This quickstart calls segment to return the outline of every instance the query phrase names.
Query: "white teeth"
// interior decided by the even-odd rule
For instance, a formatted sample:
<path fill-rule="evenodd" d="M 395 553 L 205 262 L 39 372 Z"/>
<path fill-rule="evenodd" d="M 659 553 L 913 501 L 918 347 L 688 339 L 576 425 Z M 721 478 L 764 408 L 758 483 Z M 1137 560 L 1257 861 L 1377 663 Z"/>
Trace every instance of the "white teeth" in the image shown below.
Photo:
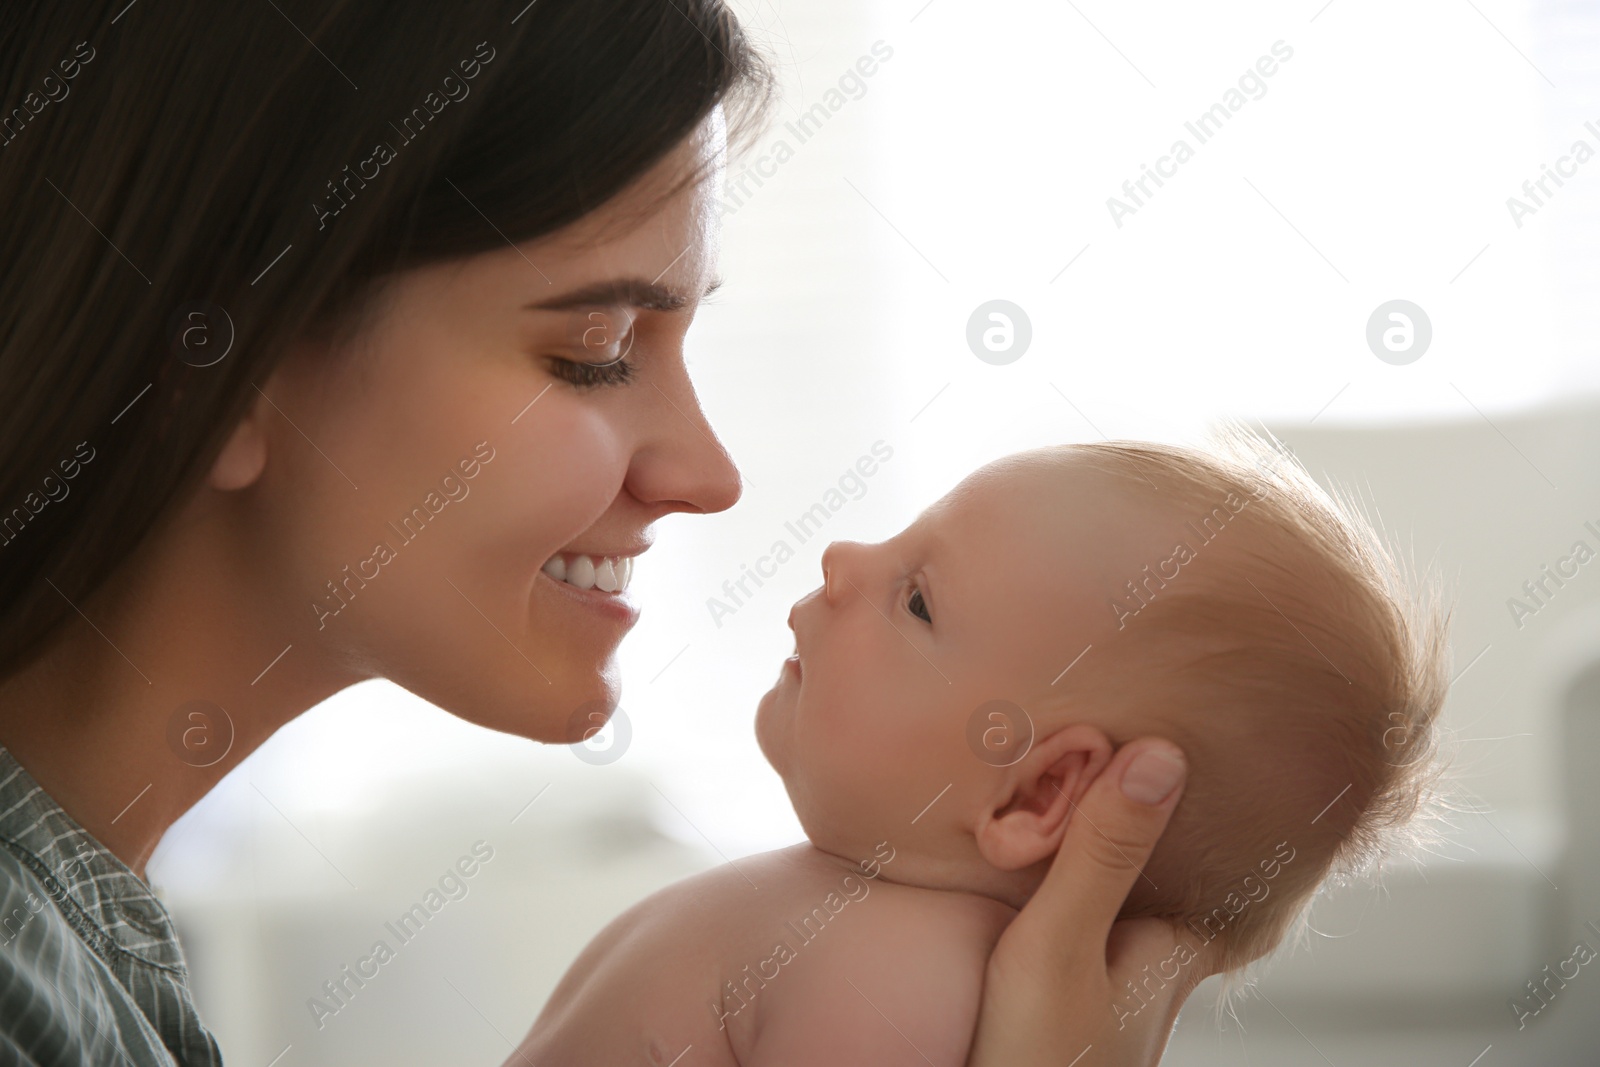
<path fill-rule="evenodd" d="M 595 583 L 595 567 L 591 559 L 587 556 L 577 556 L 571 561 L 565 581 L 569 584 L 582 590 L 591 589 Z"/>
<path fill-rule="evenodd" d="M 634 561 L 629 557 L 592 557 L 584 555 L 573 556 L 570 560 L 561 555 L 555 555 L 541 569 L 554 579 L 584 590 L 595 589 L 608 593 L 622 593 L 630 586 Z"/>

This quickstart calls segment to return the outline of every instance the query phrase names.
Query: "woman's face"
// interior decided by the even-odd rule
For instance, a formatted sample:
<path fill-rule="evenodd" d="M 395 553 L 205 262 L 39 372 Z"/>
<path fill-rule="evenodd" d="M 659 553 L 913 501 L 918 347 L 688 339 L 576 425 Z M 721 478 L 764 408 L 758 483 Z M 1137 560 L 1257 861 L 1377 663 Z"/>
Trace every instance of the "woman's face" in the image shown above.
<path fill-rule="evenodd" d="M 610 591 L 652 539 L 650 525 L 668 512 L 721 512 L 741 495 L 739 474 L 702 414 L 682 357 L 685 332 L 714 278 L 717 234 L 711 190 L 691 185 L 648 214 L 651 198 L 685 167 L 721 148 L 713 127 L 704 128 L 620 198 L 553 236 L 396 275 L 357 339 L 333 351 L 309 343 L 295 350 L 262 386 L 270 405 L 256 404 L 266 442 L 266 464 L 245 498 L 257 568 L 297 647 L 303 642 L 332 669 L 384 677 L 474 723 L 543 741 L 572 741 L 602 722 L 620 696 L 614 652 L 638 615 L 629 595 Z M 579 585 L 598 564 L 597 588 L 585 592 L 542 571 L 555 557 Z"/>

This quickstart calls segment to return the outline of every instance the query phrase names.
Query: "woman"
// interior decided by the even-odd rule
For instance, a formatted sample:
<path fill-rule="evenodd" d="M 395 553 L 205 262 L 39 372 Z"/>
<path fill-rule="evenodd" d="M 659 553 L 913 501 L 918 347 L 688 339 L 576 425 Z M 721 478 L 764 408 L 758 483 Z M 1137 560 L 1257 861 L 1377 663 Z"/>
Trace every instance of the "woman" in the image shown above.
<path fill-rule="evenodd" d="M 0 1048 L 25 1063 L 213 1064 L 221 1058 L 193 1008 L 172 923 L 141 875 L 163 832 L 241 759 L 298 713 L 358 680 L 384 676 L 471 722 L 544 742 L 571 742 L 619 697 L 614 651 L 637 615 L 628 599 L 555 580 L 545 566 L 598 567 L 600 588 L 621 585 L 661 515 L 726 510 L 740 497 L 739 475 L 702 416 L 682 361 L 682 338 L 699 300 L 714 284 L 717 236 L 708 181 L 767 109 L 772 79 L 717 0 L 548 0 L 528 4 L 380 2 L 243 4 L 219 19 L 206 4 L 108 2 L 8 6 L 1 47 L 19 104 L 0 125 L 0 202 L 6 205 L 0 380 L 9 409 L 0 436 L 0 924 Z M 1163 923 L 1111 924 L 1180 793 L 1182 756 L 1153 740 L 1127 745 L 1087 801 L 1048 886 L 1018 918 L 993 957 L 972 1063 L 1155 1063 L 1186 990 L 1170 989 L 1137 1028 L 1112 1029 L 1112 990 L 1175 940 Z"/>

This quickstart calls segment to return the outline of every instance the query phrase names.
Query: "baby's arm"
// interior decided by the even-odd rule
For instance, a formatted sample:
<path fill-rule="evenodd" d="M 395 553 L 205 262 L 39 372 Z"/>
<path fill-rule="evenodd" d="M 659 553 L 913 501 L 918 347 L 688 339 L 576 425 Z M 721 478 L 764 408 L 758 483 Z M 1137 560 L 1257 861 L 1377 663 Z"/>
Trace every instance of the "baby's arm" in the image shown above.
<path fill-rule="evenodd" d="M 963 1067 L 976 1022 L 987 960 L 995 942 L 1016 911 L 997 902 L 960 893 L 915 891 L 884 895 L 880 905 L 855 917 L 861 921 L 827 930 L 806 946 L 766 992 L 769 996 L 745 1067 L 852 1067 L 856 1065 Z"/>

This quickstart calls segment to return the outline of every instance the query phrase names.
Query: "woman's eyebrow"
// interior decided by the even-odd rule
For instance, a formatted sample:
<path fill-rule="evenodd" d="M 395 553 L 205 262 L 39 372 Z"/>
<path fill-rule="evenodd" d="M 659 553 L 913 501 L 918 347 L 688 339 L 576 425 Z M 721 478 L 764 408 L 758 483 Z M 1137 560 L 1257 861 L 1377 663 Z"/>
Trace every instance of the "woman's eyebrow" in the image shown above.
<path fill-rule="evenodd" d="M 618 305 L 669 312 L 681 311 L 695 302 L 695 297 L 676 289 L 638 278 L 620 278 L 593 283 L 554 297 L 524 305 L 526 310 L 570 310 L 583 307 Z M 717 279 L 708 286 L 701 297 L 708 296 L 722 285 L 722 279 Z"/>

